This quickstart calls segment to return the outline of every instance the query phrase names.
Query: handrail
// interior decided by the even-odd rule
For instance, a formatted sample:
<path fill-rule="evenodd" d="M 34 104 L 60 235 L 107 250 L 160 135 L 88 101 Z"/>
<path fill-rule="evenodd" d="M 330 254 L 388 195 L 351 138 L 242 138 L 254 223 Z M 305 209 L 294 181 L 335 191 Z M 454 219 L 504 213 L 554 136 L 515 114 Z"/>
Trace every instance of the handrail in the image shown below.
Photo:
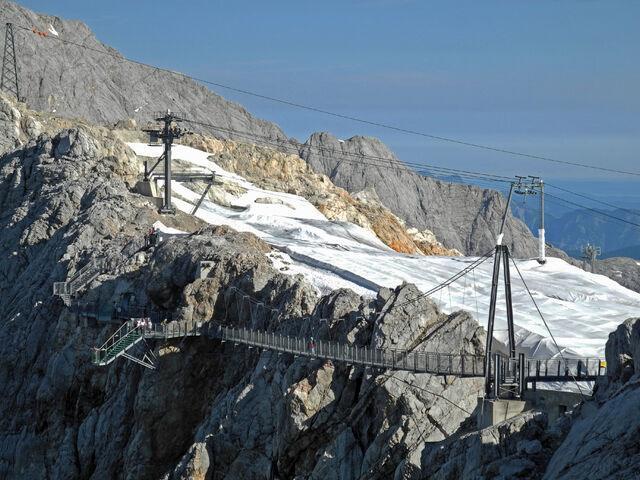
<path fill-rule="evenodd" d="M 484 356 L 480 355 L 431 352 L 423 352 L 405 349 L 385 349 L 367 346 L 359 346 L 328 340 L 315 340 L 311 343 L 310 338 L 297 337 L 264 330 L 227 326 L 210 322 L 206 323 L 191 321 L 174 321 L 167 323 L 155 323 L 148 317 L 143 317 L 136 326 L 133 319 L 126 322 L 96 351 L 106 352 L 121 340 L 136 330 L 141 338 L 162 339 L 182 338 L 205 335 L 214 338 L 279 352 L 314 358 L 321 358 L 353 364 L 422 373 L 471 377 L 483 377 L 485 365 Z M 593 358 L 568 358 L 563 359 L 525 359 L 525 377 L 531 380 L 544 381 L 563 380 L 567 378 L 591 379 L 595 376 L 603 375 L 603 363 L 601 359 Z M 517 360 L 499 356 L 501 365 L 500 370 L 500 382 L 518 376 Z"/>
<path fill-rule="evenodd" d="M 105 261 L 105 257 L 101 257 L 97 258 L 93 258 L 81 268 L 68 280 L 64 282 L 54 282 L 53 289 L 53 294 L 61 296 L 69 296 L 74 294 L 80 290 L 102 272 L 104 267 Z"/>
<path fill-rule="evenodd" d="M 133 320 L 129 320 L 120 327 L 104 342 L 102 346 L 93 350 L 93 359 L 95 363 L 99 363 L 104 360 L 104 358 L 108 356 L 109 352 L 119 344 L 124 338 L 129 337 L 134 333 L 138 333 L 138 337 L 143 338 L 142 326 L 134 324 Z"/>

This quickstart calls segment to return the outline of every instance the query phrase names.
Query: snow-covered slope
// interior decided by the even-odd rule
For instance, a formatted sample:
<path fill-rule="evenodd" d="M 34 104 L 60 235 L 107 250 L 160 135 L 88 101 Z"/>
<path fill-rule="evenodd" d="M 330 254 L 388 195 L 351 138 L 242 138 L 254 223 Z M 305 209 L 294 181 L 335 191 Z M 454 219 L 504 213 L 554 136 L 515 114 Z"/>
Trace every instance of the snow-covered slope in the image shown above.
<path fill-rule="evenodd" d="M 213 224 L 226 224 L 238 230 L 254 233 L 281 251 L 271 255 L 275 265 L 288 272 L 303 274 L 322 291 L 334 288 L 349 287 L 361 294 L 374 295 L 379 286 L 394 287 L 403 282 L 415 283 L 423 292 L 431 289 L 475 261 L 477 257 L 452 257 L 416 256 L 397 253 L 387 247 L 371 232 L 350 223 L 329 221 L 308 201 L 296 195 L 260 189 L 239 176 L 225 171 L 210 160 L 208 153 L 185 146 L 174 146 L 172 158 L 187 162 L 197 168 L 215 172 L 220 179 L 234 186 L 235 193 L 227 193 L 224 206 L 205 199 L 196 216 Z M 534 260 L 518 260 L 517 264 L 534 296 L 556 340 L 569 353 L 584 356 L 603 356 L 605 343 L 608 336 L 623 320 L 640 312 L 640 295 L 625 288 L 604 276 L 591 274 L 555 258 L 549 258 L 545 265 L 540 265 Z M 457 282 L 435 294 L 433 298 L 446 313 L 465 308 L 482 324 L 486 324 L 493 261 L 488 260 Z M 547 357 L 555 352 L 550 336 L 516 272 L 512 269 L 513 302 L 518 346 L 533 356 Z M 191 185 L 173 182 L 174 206 L 189 213 L 200 195 Z M 504 298 L 499 294 L 495 337 L 502 341 L 506 339 Z M 137 142 L 130 145 L 139 156 L 158 157 L 162 149 Z"/>

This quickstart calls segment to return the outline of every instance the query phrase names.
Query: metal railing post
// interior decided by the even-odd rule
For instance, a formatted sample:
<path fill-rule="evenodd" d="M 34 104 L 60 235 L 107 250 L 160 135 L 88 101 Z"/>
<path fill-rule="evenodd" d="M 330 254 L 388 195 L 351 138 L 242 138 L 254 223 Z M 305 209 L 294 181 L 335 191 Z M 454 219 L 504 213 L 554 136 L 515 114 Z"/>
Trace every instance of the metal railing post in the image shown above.
<path fill-rule="evenodd" d="M 501 368 L 500 355 L 496 353 L 494 356 L 494 375 L 493 394 L 495 399 L 499 398 L 499 392 L 501 373 Z"/>
<path fill-rule="evenodd" d="M 521 399 L 523 398 L 526 387 L 525 370 L 524 366 L 525 358 L 524 353 L 520 353 L 519 356 L 518 374 L 519 376 L 518 382 L 519 386 L 519 394 Z"/>

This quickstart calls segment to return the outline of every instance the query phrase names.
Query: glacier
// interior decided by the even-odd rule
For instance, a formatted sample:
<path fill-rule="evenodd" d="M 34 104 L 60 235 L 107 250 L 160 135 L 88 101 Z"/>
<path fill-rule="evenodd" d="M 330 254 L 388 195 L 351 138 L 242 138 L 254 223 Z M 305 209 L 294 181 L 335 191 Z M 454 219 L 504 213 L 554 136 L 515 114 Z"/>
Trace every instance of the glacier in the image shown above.
<path fill-rule="evenodd" d="M 452 257 L 409 255 L 395 252 L 379 240 L 372 232 L 351 223 L 330 221 L 307 200 L 297 195 L 262 189 L 240 176 L 225 170 L 212 161 L 209 153 L 187 146 L 173 145 L 172 158 L 187 163 L 199 171 L 215 172 L 217 179 L 240 188 L 241 194 L 228 194 L 223 205 L 205 199 L 195 216 L 210 224 L 227 225 L 239 231 L 253 233 L 275 248 L 270 257 L 275 267 L 287 274 L 303 274 L 321 293 L 338 288 L 350 288 L 362 296 L 374 296 L 380 287 L 393 288 L 404 282 L 413 283 L 422 291 L 427 291 L 443 282 L 478 259 L 478 257 Z M 554 337 L 566 356 L 603 357 L 605 344 L 609 334 L 624 320 L 640 313 L 640 294 L 625 288 L 609 278 L 584 271 L 557 258 L 549 258 L 543 266 L 534 259 L 515 259 L 516 263 L 532 293 Z M 558 354 L 550 335 L 514 268 L 510 268 L 517 348 L 533 358 L 547 358 Z M 445 313 L 466 309 L 482 325 L 487 324 L 493 260 L 489 259 L 458 281 L 434 294 L 432 298 Z M 188 214 L 201 195 L 191 184 L 172 181 L 174 207 Z M 506 314 L 501 275 L 496 316 L 495 338 L 502 343 L 507 342 Z M 157 146 L 134 142 L 128 144 L 139 157 L 159 157 L 163 150 Z"/>

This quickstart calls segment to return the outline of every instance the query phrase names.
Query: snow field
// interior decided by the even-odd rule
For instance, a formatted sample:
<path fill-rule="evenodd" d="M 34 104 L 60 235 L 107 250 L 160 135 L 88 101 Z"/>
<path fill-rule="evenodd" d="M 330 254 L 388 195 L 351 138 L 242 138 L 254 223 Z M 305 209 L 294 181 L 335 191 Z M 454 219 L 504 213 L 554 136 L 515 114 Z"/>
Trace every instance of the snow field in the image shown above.
<path fill-rule="evenodd" d="M 224 170 L 209 159 L 209 154 L 193 148 L 173 145 L 173 158 L 192 164 L 197 169 L 215 172 L 219 179 L 242 188 L 245 192 L 237 196 L 229 194 L 225 200 L 231 207 L 219 205 L 206 198 L 196 215 L 207 223 L 227 225 L 237 230 L 253 233 L 280 251 L 270 254 L 274 266 L 285 273 L 302 274 L 323 294 L 335 288 L 351 288 L 359 294 L 373 296 L 379 287 L 394 287 L 403 282 L 415 283 L 421 291 L 426 291 L 441 283 L 476 260 L 476 257 L 445 257 L 398 254 L 385 245 L 371 232 L 350 223 L 329 221 L 307 199 L 291 194 L 263 190 L 237 175 Z M 540 266 L 536 260 L 515 260 L 557 341 L 568 355 L 602 357 L 608 334 L 627 318 L 640 313 L 640 295 L 621 286 L 607 277 L 586 272 L 559 259 L 549 258 L 546 264 Z M 487 320 L 493 260 L 489 259 L 464 277 L 431 297 L 447 313 L 462 309 L 467 310 L 484 326 Z M 518 347 L 531 356 L 542 358 L 555 354 L 556 350 L 545 326 L 537 312 L 513 265 L 511 271 L 514 314 Z M 176 208 L 189 213 L 200 196 L 190 185 L 172 182 L 173 201 Z M 501 289 L 498 295 L 495 339 L 506 342 L 506 313 Z M 137 155 L 158 158 L 162 149 L 140 143 L 129 143 Z"/>

